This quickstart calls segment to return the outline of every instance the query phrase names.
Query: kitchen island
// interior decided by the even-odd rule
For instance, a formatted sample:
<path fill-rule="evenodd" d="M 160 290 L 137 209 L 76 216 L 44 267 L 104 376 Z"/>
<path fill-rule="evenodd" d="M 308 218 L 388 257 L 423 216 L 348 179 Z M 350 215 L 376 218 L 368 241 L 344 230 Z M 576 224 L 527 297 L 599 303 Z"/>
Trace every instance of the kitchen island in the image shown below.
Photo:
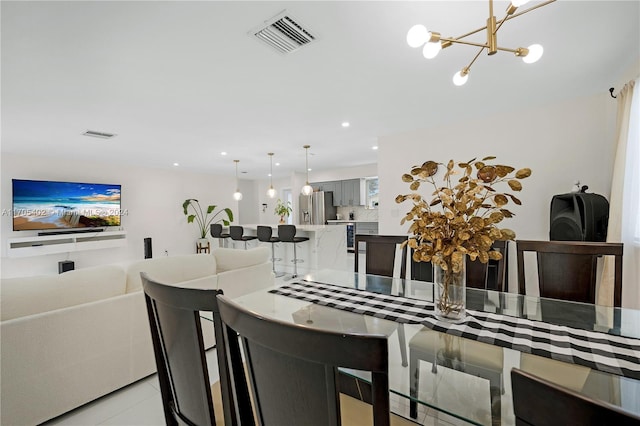
<path fill-rule="evenodd" d="M 346 255 L 347 251 L 346 230 L 345 225 L 296 225 L 296 236 L 310 238 L 307 242 L 297 243 L 297 256 L 305 262 L 297 264 L 299 274 L 307 270 L 329 269 L 346 270 L 352 270 L 353 266 Z M 293 244 L 281 242 L 274 245 L 276 259 L 276 270 L 281 272 L 293 273 Z M 258 225 L 254 224 L 243 225 L 245 235 L 256 235 Z M 277 236 L 278 225 L 263 225 L 273 227 L 273 236 Z M 271 248 L 269 243 L 258 242 L 256 239 L 257 244 Z"/>

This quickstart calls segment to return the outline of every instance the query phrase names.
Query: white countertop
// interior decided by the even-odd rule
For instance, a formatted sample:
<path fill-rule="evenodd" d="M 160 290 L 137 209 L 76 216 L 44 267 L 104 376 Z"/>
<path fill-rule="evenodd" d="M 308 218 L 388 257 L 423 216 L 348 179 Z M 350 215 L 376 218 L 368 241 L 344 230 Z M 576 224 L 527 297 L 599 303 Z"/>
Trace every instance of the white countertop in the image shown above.
<path fill-rule="evenodd" d="M 372 220 L 329 220 L 326 222 L 331 223 L 378 223 L 378 221 Z"/>
<path fill-rule="evenodd" d="M 329 225 L 296 225 L 296 230 L 305 231 L 309 232 L 310 231 L 314 231 L 323 230 L 329 228 Z M 246 224 L 241 226 L 246 229 L 255 230 L 257 229 L 258 224 Z M 264 224 L 263 226 L 270 226 L 277 231 L 278 226 L 277 224 Z"/>

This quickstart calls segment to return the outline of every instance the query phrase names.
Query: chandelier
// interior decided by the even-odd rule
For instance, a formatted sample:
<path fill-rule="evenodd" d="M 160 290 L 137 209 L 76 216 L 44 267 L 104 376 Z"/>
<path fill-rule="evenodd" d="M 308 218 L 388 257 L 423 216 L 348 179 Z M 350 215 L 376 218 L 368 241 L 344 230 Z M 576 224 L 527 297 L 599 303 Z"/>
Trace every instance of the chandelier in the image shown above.
<path fill-rule="evenodd" d="M 443 38 L 439 32 L 430 31 L 423 25 L 415 25 L 407 32 L 407 43 L 414 48 L 423 46 L 423 56 L 428 59 L 436 57 L 441 50 L 450 46 L 454 43 L 463 44 L 480 47 L 478 52 L 468 65 L 464 67 L 452 77 L 455 85 L 460 86 L 466 83 L 471 67 L 482 52 L 486 49 L 488 55 L 493 55 L 499 51 L 504 51 L 513 53 L 517 56 L 522 58 L 525 63 L 533 63 L 539 60 L 543 53 L 543 47 L 536 43 L 526 48 L 522 47 L 514 49 L 499 47 L 497 41 L 497 32 L 505 22 L 509 20 L 551 3 L 556 0 L 546 1 L 516 13 L 517 9 L 530 1 L 528 0 L 512 0 L 507 8 L 505 17 L 497 22 L 493 12 L 493 0 L 489 0 L 489 17 L 485 26 L 469 32 L 454 38 Z M 467 37 L 486 29 L 487 41 L 483 44 L 462 40 Z"/>

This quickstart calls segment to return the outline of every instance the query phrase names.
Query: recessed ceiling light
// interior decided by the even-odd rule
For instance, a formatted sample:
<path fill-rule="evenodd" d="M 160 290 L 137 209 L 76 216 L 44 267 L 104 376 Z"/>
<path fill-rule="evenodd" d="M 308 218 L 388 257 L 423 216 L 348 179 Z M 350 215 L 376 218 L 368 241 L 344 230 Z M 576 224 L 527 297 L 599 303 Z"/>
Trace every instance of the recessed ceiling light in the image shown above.
<path fill-rule="evenodd" d="M 312 169 L 310 168 L 306 169 L 309 171 L 312 171 Z"/>
<path fill-rule="evenodd" d="M 378 146 L 373 146 L 372 149 L 374 150 L 378 150 Z"/>
<path fill-rule="evenodd" d="M 224 151 L 220 153 L 220 155 L 225 156 L 227 155 L 227 152 L 224 152 Z"/>
<path fill-rule="evenodd" d="M 280 163 L 278 162 L 274 164 L 277 166 L 280 166 Z"/>
<path fill-rule="evenodd" d="M 343 122 L 342 125 L 342 127 L 346 127 L 345 128 L 350 126 L 350 123 L 348 122 Z"/>
<path fill-rule="evenodd" d="M 173 166 L 177 166 L 175 167 L 179 166 L 179 163 L 175 162 L 174 161 Z"/>

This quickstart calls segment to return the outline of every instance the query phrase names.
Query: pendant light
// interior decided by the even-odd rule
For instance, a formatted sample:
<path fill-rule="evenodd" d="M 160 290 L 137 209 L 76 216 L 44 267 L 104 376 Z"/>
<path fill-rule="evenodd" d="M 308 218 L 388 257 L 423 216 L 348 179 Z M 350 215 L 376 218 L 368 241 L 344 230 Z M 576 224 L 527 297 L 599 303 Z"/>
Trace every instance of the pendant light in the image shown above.
<path fill-rule="evenodd" d="M 274 153 L 270 152 L 268 154 L 270 158 L 270 186 L 267 192 L 268 197 L 270 198 L 274 198 L 276 194 L 276 191 L 273 187 L 272 179 L 273 171 L 273 157 Z"/>
<path fill-rule="evenodd" d="M 306 163 L 306 183 L 302 188 L 301 193 L 304 195 L 310 195 L 313 193 L 313 189 L 310 185 L 309 183 L 309 179 L 308 154 L 308 150 L 310 147 L 310 145 L 304 145 L 303 148 L 305 149 Z"/>
<path fill-rule="evenodd" d="M 242 200 L 243 196 L 238 187 L 238 166 L 239 160 L 234 160 L 236 169 L 235 171 L 236 175 L 236 187 L 237 187 L 236 191 L 233 195 L 233 198 L 237 201 L 238 201 Z"/>

